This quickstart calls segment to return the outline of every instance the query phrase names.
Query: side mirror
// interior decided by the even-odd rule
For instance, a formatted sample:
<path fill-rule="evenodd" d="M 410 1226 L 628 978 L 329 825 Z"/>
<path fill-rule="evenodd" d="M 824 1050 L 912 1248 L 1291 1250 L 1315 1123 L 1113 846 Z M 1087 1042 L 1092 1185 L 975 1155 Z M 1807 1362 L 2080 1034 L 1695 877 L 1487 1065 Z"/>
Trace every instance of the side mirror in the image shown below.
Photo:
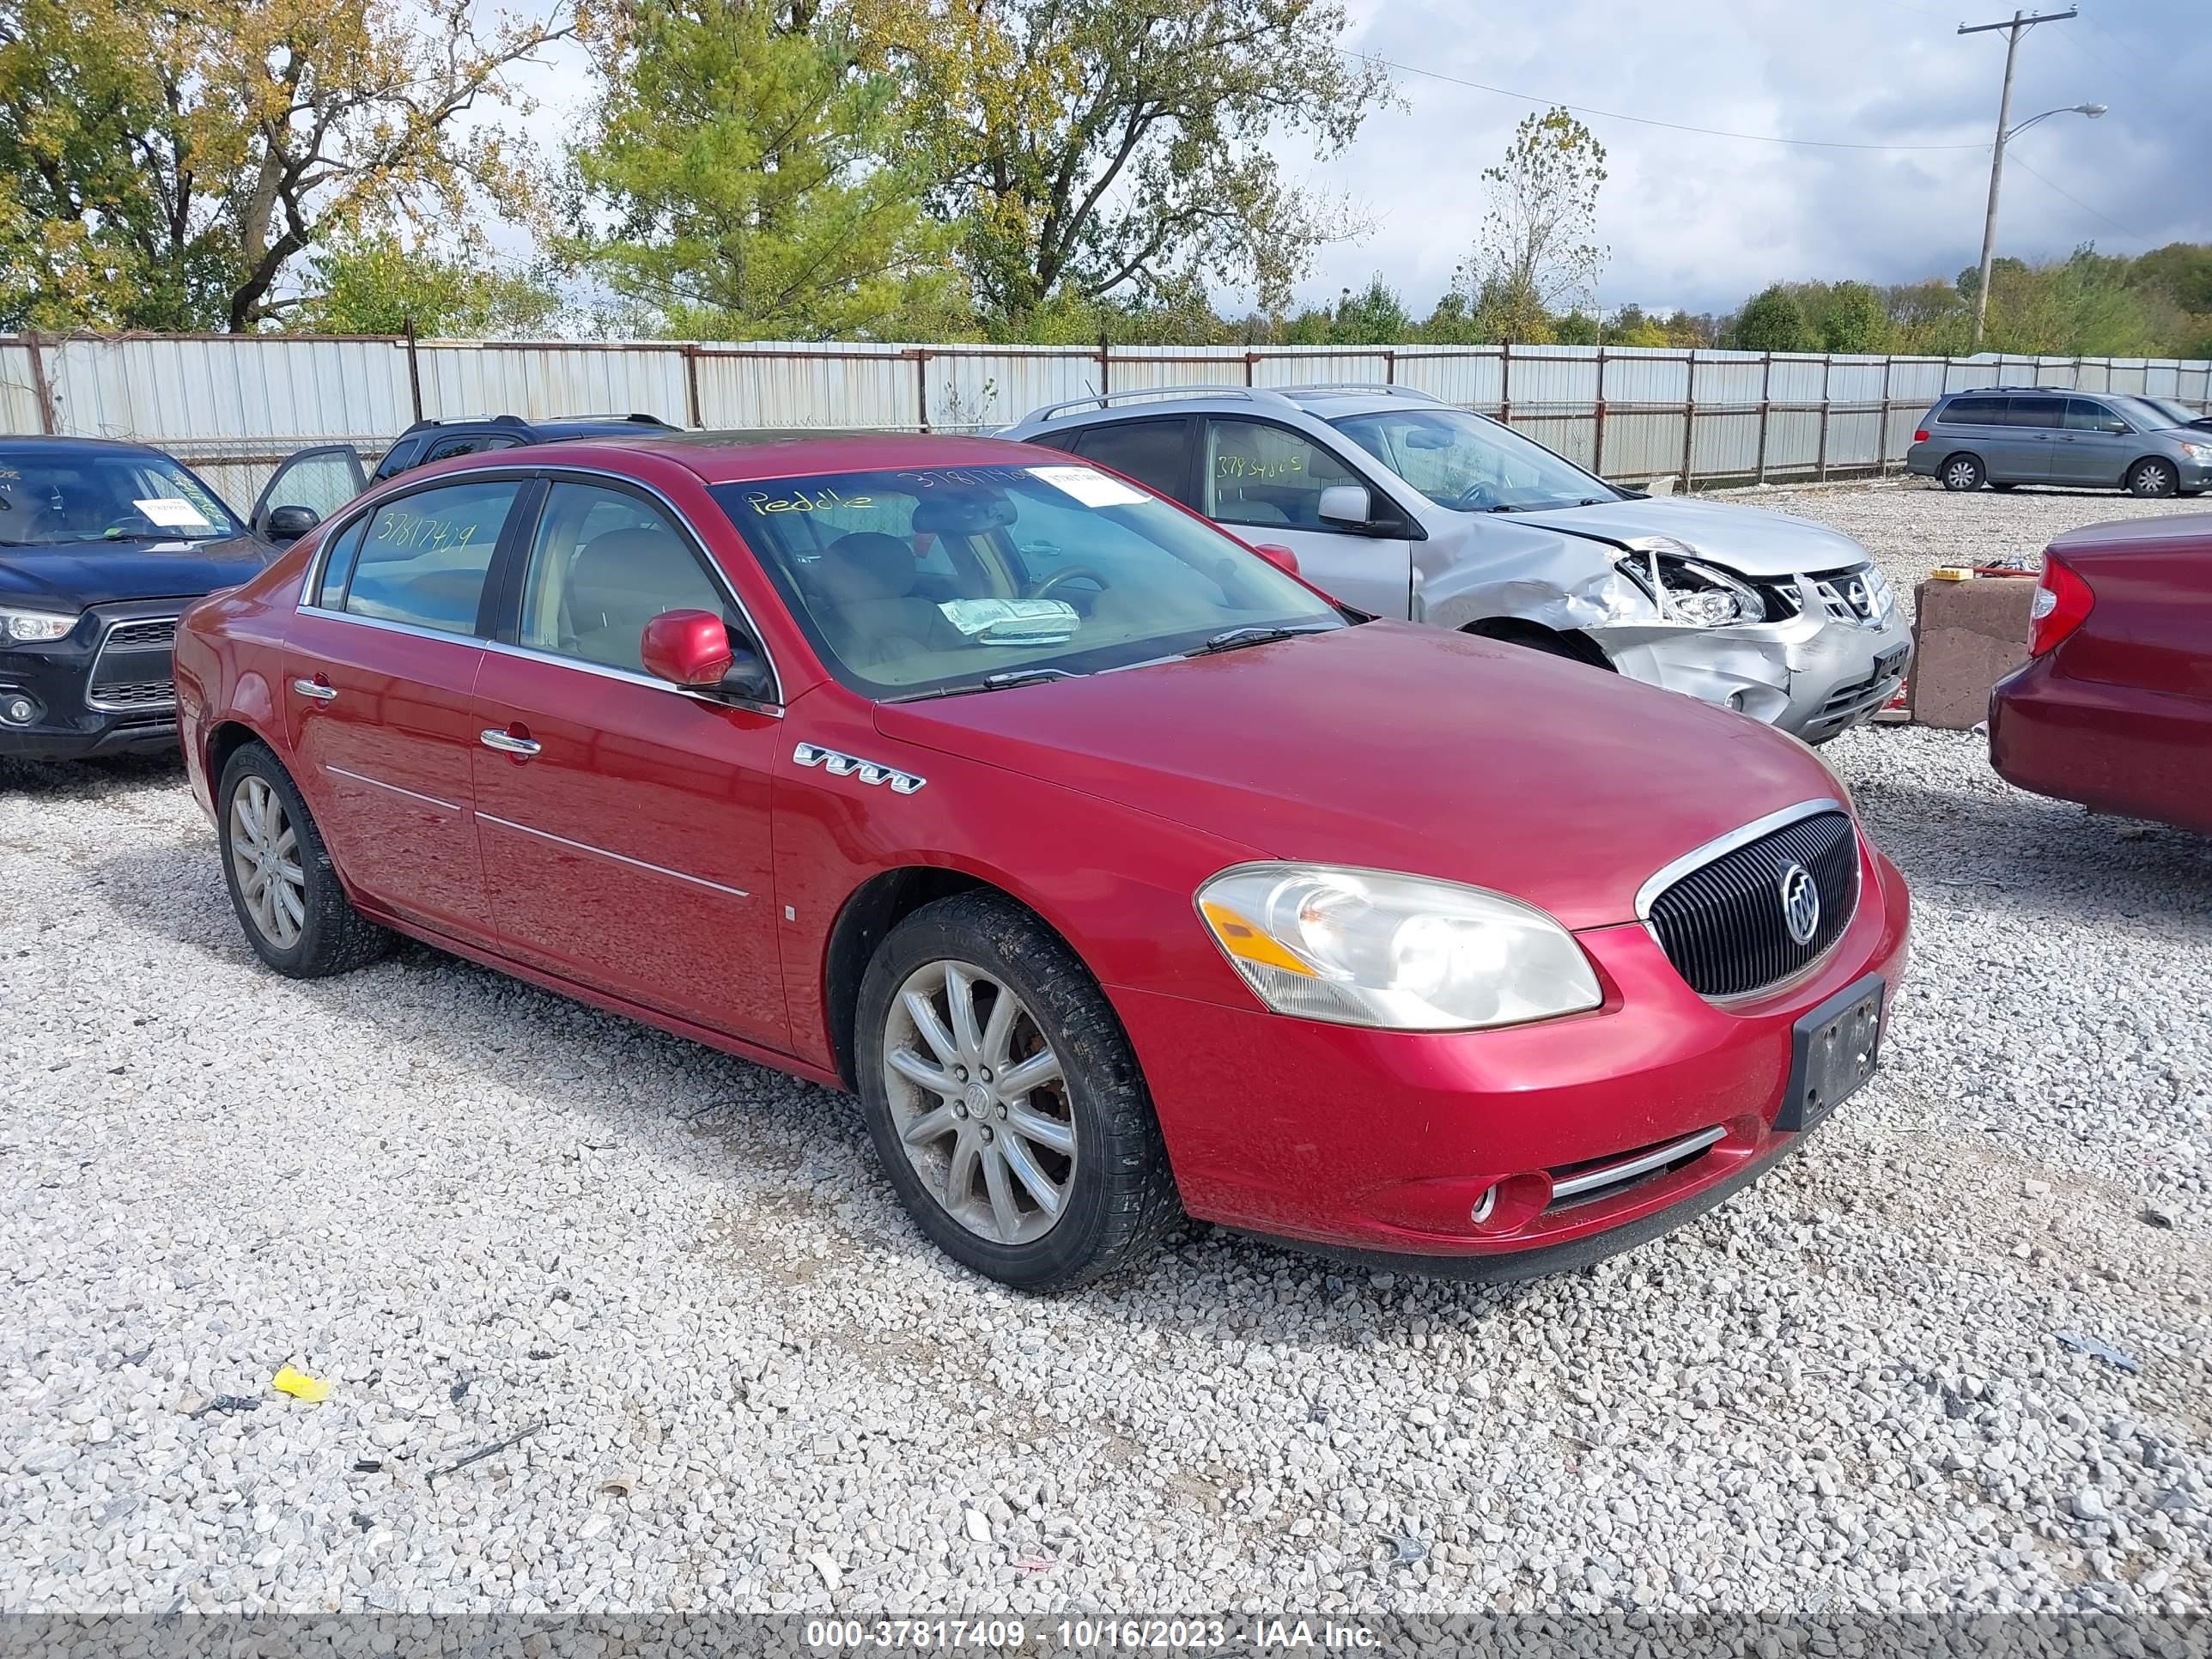
<path fill-rule="evenodd" d="M 1252 545 L 1252 550 L 1273 564 L 1291 574 L 1298 574 L 1299 564 L 1295 551 L 1287 546 L 1273 544 L 1259 544 Z"/>
<path fill-rule="evenodd" d="M 654 617 L 642 629 L 640 647 L 641 660 L 648 673 L 682 687 L 702 688 L 720 684 L 733 667 L 733 645 L 722 618 L 705 611 L 678 610 Z"/>
<path fill-rule="evenodd" d="M 315 528 L 321 521 L 320 515 L 310 507 L 299 505 L 284 505 L 273 507 L 268 514 L 265 532 L 270 539 L 289 542 L 298 538 Z"/>
<path fill-rule="evenodd" d="M 1325 522 L 1364 528 L 1371 521 L 1372 503 L 1370 491 L 1364 486 L 1355 484 L 1339 484 L 1322 489 L 1317 504 L 1317 515 Z"/>
<path fill-rule="evenodd" d="M 2128 435 L 2132 429 L 2126 422 L 2116 419 L 2106 423 L 2104 429 L 2108 434 L 2113 435 Z"/>

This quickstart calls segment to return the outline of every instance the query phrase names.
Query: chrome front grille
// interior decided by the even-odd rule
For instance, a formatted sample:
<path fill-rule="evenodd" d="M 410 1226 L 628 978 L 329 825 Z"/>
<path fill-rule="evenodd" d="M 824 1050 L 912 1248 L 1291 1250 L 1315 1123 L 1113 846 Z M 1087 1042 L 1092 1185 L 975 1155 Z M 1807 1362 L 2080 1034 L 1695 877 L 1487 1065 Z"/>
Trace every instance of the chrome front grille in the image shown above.
<path fill-rule="evenodd" d="M 140 711 L 166 708 L 173 703 L 174 695 L 171 672 L 172 653 L 179 617 L 168 616 L 125 618 L 109 623 L 90 669 L 86 696 L 88 707 L 106 711 Z"/>
<path fill-rule="evenodd" d="M 1644 917 L 1668 958 L 1693 989 L 1710 998 L 1752 995 L 1796 975 L 1818 960 L 1838 939 L 1855 912 L 1859 895 L 1859 850 L 1852 822 L 1846 813 L 1827 803 L 1715 854 L 1672 878 L 1643 908 Z M 1812 927 L 1802 938 L 1793 932 L 1785 891 L 1795 892 L 1804 920 L 1806 886 L 1791 872 L 1802 871 L 1819 900 Z"/>

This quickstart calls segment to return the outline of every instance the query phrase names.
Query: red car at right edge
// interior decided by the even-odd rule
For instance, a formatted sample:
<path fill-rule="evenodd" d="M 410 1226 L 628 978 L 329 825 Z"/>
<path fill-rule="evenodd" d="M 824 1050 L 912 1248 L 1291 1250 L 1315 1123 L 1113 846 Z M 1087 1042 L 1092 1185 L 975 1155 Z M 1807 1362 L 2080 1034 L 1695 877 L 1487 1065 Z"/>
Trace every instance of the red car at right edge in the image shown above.
<path fill-rule="evenodd" d="M 1992 766 L 2005 780 L 2027 791 L 2212 835 L 2212 514 L 2196 514 L 2107 523 L 2069 532 L 2051 544 L 2033 606 L 2029 662 L 1998 684 L 1992 696 L 1989 728 Z"/>

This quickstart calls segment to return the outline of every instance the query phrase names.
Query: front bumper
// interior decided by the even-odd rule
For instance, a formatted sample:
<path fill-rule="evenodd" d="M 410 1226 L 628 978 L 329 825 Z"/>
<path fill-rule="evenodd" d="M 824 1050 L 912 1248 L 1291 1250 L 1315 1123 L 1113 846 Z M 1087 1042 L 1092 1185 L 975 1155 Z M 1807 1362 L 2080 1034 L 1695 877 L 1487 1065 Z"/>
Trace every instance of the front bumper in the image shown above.
<path fill-rule="evenodd" d="M 1895 988 L 1907 961 L 1910 904 L 1901 876 L 1880 854 L 1863 848 L 1861 908 L 1829 955 L 1805 980 L 1750 1002 L 1722 1007 L 1693 994 L 1641 925 L 1607 927 L 1579 934 L 1607 993 L 1604 1007 L 1589 1015 L 1482 1033 L 1417 1034 L 1364 1030 L 1121 988 L 1111 992 L 1149 1083 L 1185 1206 L 1200 1218 L 1335 1252 L 1388 1257 L 1413 1270 L 1505 1278 L 1611 1253 L 1685 1221 L 1792 1150 L 1800 1136 L 1773 1127 L 1789 1084 L 1794 1022 L 1871 972 Z M 1557 1181 L 1717 1130 L 1719 1139 L 1641 1177 L 1568 1204 L 1553 1201 Z M 1492 1188 L 1498 1194 L 1481 1223 L 1473 1214 Z"/>
<path fill-rule="evenodd" d="M 83 758 L 161 750 L 177 744 L 177 727 L 169 639 L 175 619 L 190 599 L 174 599 L 98 606 L 85 614 L 69 637 L 48 644 L 0 644 L 0 757 L 35 759 Z M 9 706 L 25 699 L 33 707 L 28 720 L 9 719 Z"/>
<path fill-rule="evenodd" d="M 1637 623 L 1588 630 L 1621 673 L 1748 714 L 1808 742 L 1821 742 L 1869 718 L 1890 700 L 1906 677 L 1912 653 L 1910 632 L 1893 602 L 1877 623 L 1838 615 L 1801 578 L 1803 598 L 1798 613 L 1781 620 L 1701 629 L 1674 623 Z"/>

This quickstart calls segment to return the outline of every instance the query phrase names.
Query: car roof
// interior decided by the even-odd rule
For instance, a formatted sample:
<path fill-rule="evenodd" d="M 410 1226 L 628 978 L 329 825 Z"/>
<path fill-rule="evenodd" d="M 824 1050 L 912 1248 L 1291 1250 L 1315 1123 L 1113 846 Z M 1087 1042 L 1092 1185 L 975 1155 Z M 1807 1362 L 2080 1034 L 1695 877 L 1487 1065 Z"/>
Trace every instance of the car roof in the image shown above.
<path fill-rule="evenodd" d="M 1322 420 L 1395 409 L 1456 408 L 1427 393 L 1409 387 L 1381 384 L 1337 383 L 1277 386 L 1202 386 L 1154 387 L 1063 401 L 1031 410 L 1015 424 L 1015 430 L 1039 431 L 1182 412 L 1305 416 Z"/>
<path fill-rule="evenodd" d="M 1065 453 L 1001 439 L 927 434 L 762 431 L 670 431 L 645 434 L 630 428 L 619 438 L 592 437 L 565 440 L 532 448 L 527 458 L 511 453 L 501 459 L 507 465 L 577 464 L 605 466 L 633 456 L 651 456 L 680 465 L 709 485 L 797 477 L 908 467 L 1068 465 Z"/>
<path fill-rule="evenodd" d="M 154 446 L 137 441 L 84 436 L 0 434 L 0 446 L 10 447 L 21 447 L 60 453 L 123 453 L 149 455 L 172 461 L 176 459 Z"/>

